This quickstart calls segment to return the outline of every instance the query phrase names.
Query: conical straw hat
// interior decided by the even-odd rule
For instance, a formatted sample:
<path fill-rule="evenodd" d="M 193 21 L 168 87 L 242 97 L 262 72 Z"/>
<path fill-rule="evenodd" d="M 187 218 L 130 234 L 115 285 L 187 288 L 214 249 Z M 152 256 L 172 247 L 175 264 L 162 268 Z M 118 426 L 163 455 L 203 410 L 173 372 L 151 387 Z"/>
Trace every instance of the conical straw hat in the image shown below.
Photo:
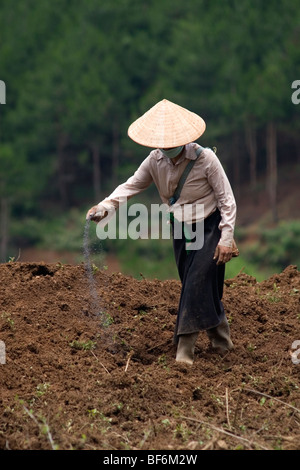
<path fill-rule="evenodd" d="M 191 112 L 184 108 L 165 99 L 155 105 L 143 115 L 130 125 L 128 131 L 128 135 L 132 140 L 141 145 L 154 148 L 170 148 L 180 146 L 192 142 L 201 136 L 205 132 L 206 125 L 203 119 L 195 113 Z"/>

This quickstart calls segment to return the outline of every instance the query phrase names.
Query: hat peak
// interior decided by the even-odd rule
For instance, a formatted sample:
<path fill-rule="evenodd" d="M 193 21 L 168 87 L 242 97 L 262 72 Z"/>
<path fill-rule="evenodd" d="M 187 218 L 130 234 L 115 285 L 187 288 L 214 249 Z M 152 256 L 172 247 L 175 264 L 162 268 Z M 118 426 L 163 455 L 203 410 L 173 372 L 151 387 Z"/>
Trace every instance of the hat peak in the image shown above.
<path fill-rule="evenodd" d="M 129 126 L 128 133 L 129 137 L 134 141 L 145 146 L 155 148 L 166 148 L 184 145 L 195 140 L 201 136 L 205 130 L 206 125 L 203 119 L 196 114 L 164 98 L 157 103 Z"/>

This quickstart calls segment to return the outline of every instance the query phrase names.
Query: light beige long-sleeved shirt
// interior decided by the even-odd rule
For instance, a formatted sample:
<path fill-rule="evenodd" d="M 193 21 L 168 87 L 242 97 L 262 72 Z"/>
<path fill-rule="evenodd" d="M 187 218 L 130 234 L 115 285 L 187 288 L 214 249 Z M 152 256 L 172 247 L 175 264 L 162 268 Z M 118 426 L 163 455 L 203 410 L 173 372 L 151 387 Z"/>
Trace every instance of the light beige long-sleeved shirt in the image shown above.
<path fill-rule="evenodd" d="M 178 206 L 202 204 L 204 209 L 204 218 L 206 218 L 218 208 L 221 215 L 221 220 L 219 226 L 221 232 L 220 245 L 231 247 L 232 245 L 236 215 L 236 204 L 232 189 L 225 172 L 217 156 L 211 149 L 205 148 L 191 170 L 183 187 L 176 205 Z M 134 174 L 124 183 L 120 185 L 106 198 L 100 204 L 109 210 L 118 208 L 121 202 L 145 190 L 154 182 L 158 190 L 162 203 L 169 204 L 169 198 L 173 195 L 185 167 L 191 159 L 196 159 L 196 149 L 200 146 L 195 143 L 186 144 L 183 154 L 175 164 L 158 149 L 151 151 L 149 155 L 141 164 Z M 190 223 L 198 219 L 188 220 L 184 221 Z"/>

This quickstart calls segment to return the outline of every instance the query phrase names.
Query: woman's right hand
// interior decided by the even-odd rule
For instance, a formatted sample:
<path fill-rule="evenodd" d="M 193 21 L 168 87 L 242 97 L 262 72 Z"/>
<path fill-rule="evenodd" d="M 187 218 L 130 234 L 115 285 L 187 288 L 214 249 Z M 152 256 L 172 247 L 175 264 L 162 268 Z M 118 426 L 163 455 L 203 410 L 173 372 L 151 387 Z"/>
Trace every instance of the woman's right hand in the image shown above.
<path fill-rule="evenodd" d="M 99 222 L 108 215 L 108 211 L 100 204 L 94 206 L 90 209 L 89 210 L 86 215 L 86 220 L 92 220 L 98 223 Z"/>

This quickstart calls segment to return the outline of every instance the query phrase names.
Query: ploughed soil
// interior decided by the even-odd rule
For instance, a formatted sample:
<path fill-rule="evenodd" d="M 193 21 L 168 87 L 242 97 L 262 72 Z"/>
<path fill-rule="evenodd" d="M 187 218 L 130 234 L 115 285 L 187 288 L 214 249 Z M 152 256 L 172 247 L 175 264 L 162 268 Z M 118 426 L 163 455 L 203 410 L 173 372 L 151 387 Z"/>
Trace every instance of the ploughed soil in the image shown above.
<path fill-rule="evenodd" d="M 12 262 L 0 265 L 0 385 L 0 448 L 16 450 L 81 449 L 117 450 L 280 449 L 300 449 L 300 272 L 292 266 L 260 283 L 242 272 L 235 278 L 226 281 L 223 300 L 236 349 L 222 357 L 211 350 L 206 333 L 201 331 L 197 342 L 194 366 L 185 366 L 175 362 L 175 347 L 172 342 L 181 285 L 178 281 L 139 280 L 98 269 L 93 274 L 94 284 L 92 288 L 84 264 L 72 265 Z"/>

